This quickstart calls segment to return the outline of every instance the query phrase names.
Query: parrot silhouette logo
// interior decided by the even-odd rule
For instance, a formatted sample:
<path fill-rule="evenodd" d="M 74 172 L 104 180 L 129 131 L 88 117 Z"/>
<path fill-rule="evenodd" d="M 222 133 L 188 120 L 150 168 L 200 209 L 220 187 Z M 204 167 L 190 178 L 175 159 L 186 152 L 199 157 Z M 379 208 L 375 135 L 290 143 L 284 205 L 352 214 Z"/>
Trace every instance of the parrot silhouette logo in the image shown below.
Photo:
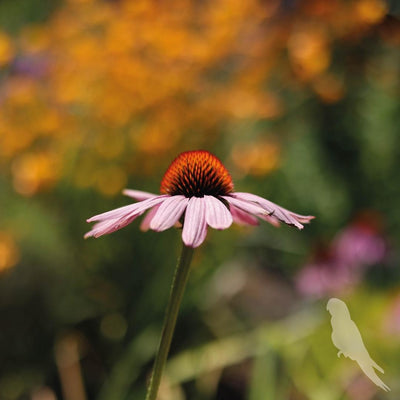
<path fill-rule="evenodd" d="M 339 349 L 338 356 L 339 358 L 341 354 L 357 362 L 360 367 L 370 380 L 385 391 L 389 391 L 390 389 L 378 376 L 375 371 L 374 368 L 384 374 L 384 371 L 370 356 L 364 344 L 359 330 L 356 324 L 351 318 L 347 305 L 341 300 L 336 298 L 331 298 L 327 304 L 327 309 L 331 315 L 332 334 L 331 336 L 333 344 Z"/>

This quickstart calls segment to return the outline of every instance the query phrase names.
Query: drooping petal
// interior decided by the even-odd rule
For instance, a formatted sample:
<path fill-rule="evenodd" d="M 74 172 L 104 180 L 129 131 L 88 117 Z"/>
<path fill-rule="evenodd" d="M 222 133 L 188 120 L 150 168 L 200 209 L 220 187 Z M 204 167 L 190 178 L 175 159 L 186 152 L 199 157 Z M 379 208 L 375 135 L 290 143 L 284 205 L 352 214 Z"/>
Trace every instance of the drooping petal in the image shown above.
<path fill-rule="evenodd" d="M 130 223 L 140 215 L 144 213 L 148 209 L 164 201 L 164 200 L 170 196 L 157 196 L 159 197 L 150 199 L 114 210 L 95 216 L 89 219 L 88 222 L 99 221 L 98 223 L 93 226 L 92 230 L 85 234 L 85 238 L 93 236 L 96 237 L 111 233 L 124 227 Z"/>
<path fill-rule="evenodd" d="M 268 215 L 268 212 L 258 205 L 250 202 L 235 198 L 236 197 L 228 196 L 222 196 L 228 203 L 248 214 L 257 216 L 264 215 Z"/>
<path fill-rule="evenodd" d="M 259 217 L 272 225 L 276 227 L 279 227 L 280 225 L 280 221 L 272 215 L 260 215 Z"/>
<path fill-rule="evenodd" d="M 84 238 L 86 239 L 90 237 L 96 237 L 97 233 L 102 232 L 100 231 L 106 230 L 108 224 L 109 226 L 110 222 L 111 221 L 101 221 L 103 222 L 99 222 L 93 225 L 92 229 L 86 233 L 85 232 Z"/>
<path fill-rule="evenodd" d="M 230 204 L 231 213 L 235 222 L 242 225 L 258 225 L 258 221 L 254 214 L 261 219 L 268 222 L 276 227 L 280 226 L 279 220 L 273 216 L 268 214 L 266 210 L 262 209 L 257 205 L 249 203 L 245 202 L 239 203 L 235 201 L 239 199 L 231 199 L 227 199 Z"/>
<path fill-rule="evenodd" d="M 184 196 L 179 195 L 175 195 L 168 198 L 160 205 L 156 213 L 152 219 L 150 223 L 150 228 L 156 231 L 162 231 L 172 227 L 179 219 L 188 205 L 189 199 Z"/>
<path fill-rule="evenodd" d="M 236 192 L 231 195 L 236 198 L 253 204 L 257 204 L 267 211 L 269 215 L 289 225 L 294 225 L 299 229 L 303 229 L 303 225 L 299 222 L 307 223 L 315 217 L 311 216 L 304 216 L 285 209 L 268 200 L 256 195 L 250 193 L 246 193 Z"/>
<path fill-rule="evenodd" d="M 104 213 L 93 216 L 90 218 L 85 221 L 89 223 L 91 222 L 107 220 L 120 217 L 137 209 L 139 205 L 139 203 L 134 203 L 136 204 L 131 204 L 124 206 L 118 208 Z"/>
<path fill-rule="evenodd" d="M 156 205 L 148 211 L 146 215 L 144 217 L 140 225 L 140 230 L 144 232 L 149 230 L 150 228 L 150 223 L 152 219 L 156 213 L 160 205 Z"/>
<path fill-rule="evenodd" d="M 158 195 L 143 191 L 128 189 L 124 189 L 122 192 L 123 194 L 127 196 L 135 199 L 139 201 L 141 201 L 149 199 L 155 197 L 159 196 Z"/>
<path fill-rule="evenodd" d="M 106 234 L 109 234 L 126 226 L 139 216 L 141 214 L 135 214 L 123 217 L 100 221 L 93 226 L 91 231 L 87 232 L 84 236 L 85 239 L 89 237 L 94 237 L 96 238 Z"/>
<path fill-rule="evenodd" d="M 230 205 L 230 211 L 234 222 L 240 225 L 252 225 L 254 226 L 259 224 L 257 218 L 250 214 L 238 208 L 231 204 Z"/>
<path fill-rule="evenodd" d="M 101 214 L 96 215 L 88 219 L 87 222 L 101 221 L 118 218 L 125 216 L 131 213 L 142 213 L 149 208 L 157 204 L 162 202 L 165 198 L 170 196 L 164 195 L 160 195 L 140 202 L 121 207 Z"/>
<path fill-rule="evenodd" d="M 302 215 L 292 212 L 289 213 L 296 218 L 299 222 L 304 223 L 308 223 L 313 219 L 315 219 L 315 216 L 306 216 Z"/>
<path fill-rule="evenodd" d="M 218 200 L 216 197 L 208 195 L 204 195 L 205 207 L 205 216 L 207 224 L 212 228 L 221 230 L 226 229 L 232 224 L 233 220 L 232 216 L 229 210 L 222 201 Z"/>
<path fill-rule="evenodd" d="M 191 247 L 195 248 L 201 245 L 205 239 L 207 232 L 207 225 L 205 215 L 205 202 L 204 198 L 195 197 L 191 197 L 187 206 L 186 210 L 184 223 L 183 227 L 182 238 L 185 245 Z"/>

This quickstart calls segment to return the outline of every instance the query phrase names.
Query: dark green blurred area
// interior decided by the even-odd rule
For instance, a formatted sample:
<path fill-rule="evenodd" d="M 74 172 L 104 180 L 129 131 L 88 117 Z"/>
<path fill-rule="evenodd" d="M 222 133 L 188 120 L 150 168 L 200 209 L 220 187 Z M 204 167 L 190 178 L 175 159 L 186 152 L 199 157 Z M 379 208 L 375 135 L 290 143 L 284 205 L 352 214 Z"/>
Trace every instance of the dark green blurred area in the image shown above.
<path fill-rule="evenodd" d="M 10 32 L 15 33 L 27 24 L 44 22 L 62 1 L 56 0 L 45 0 L 41 1 L 35 0 L 2 0 L 0 3 L 0 26 L 4 29 Z"/>
<path fill-rule="evenodd" d="M 160 400 L 247 399 L 251 400 L 358 399 L 357 393 L 367 393 L 367 399 L 397 399 L 400 393 L 397 377 L 400 371 L 400 316 L 396 308 L 400 294 L 399 284 L 400 190 L 398 175 L 400 168 L 400 56 L 399 47 L 382 39 L 380 29 L 387 26 L 399 35 L 399 6 L 393 0 L 384 19 L 362 34 L 362 39 L 332 42 L 332 69 L 340 75 L 346 94 L 336 101 L 327 102 L 311 90 L 307 83 L 288 81 L 278 75 L 273 83 L 286 105 L 286 113 L 274 119 L 248 119 L 227 121 L 217 138 L 200 134 L 194 129 L 177 146 L 158 157 L 152 153 L 148 161 L 159 169 L 149 177 L 139 168 L 129 175 L 126 187 L 157 193 L 162 175 L 177 153 L 199 143 L 218 156 L 232 172 L 236 190 L 255 193 L 296 212 L 315 215 L 316 219 L 301 232 L 286 226 L 277 229 L 263 222 L 253 229 L 234 226 L 222 232 L 209 229 L 207 240 L 195 253 L 193 267 L 172 346 L 165 384 L 161 389 Z M 140 231 L 137 220 L 122 230 L 98 239 L 83 240 L 84 233 L 90 229 L 85 220 L 91 216 L 129 203 L 129 199 L 119 195 L 107 196 L 91 188 L 78 187 L 67 173 L 51 187 L 30 196 L 20 195 L 13 184 L 12 169 L 3 158 L 0 165 L 4 170 L 0 177 L 0 231 L 12 235 L 17 247 L 18 261 L 0 270 L 0 400 L 90 400 L 128 400 L 143 399 L 161 327 L 174 267 L 181 245 L 180 231 L 174 229 L 161 233 Z M 298 274 L 306 265 L 320 260 L 320 250 L 329 253 L 336 236 L 365 212 L 372 213 L 379 222 L 375 233 L 384 239 L 388 249 L 384 258 L 361 272 L 358 281 L 337 292 L 313 297 L 300 292 L 296 284 Z M 355 363 L 348 359 L 338 359 L 330 338 L 329 316 L 325 309 L 327 300 L 334 295 L 345 299 L 372 356 L 386 370 L 382 378 L 393 390 L 388 394 L 380 391 L 362 375 Z M 0 4 L 0 28 L 14 37 L 27 25 L 46 22 L 61 5 L 61 1 L 3 0 Z M 279 165 L 264 174 L 244 174 L 231 158 L 232 148 L 259 140 L 259 132 L 281 145 Z M 296 13 L 298 2 L 283 2 L 281 13 Z M 73 153 L 65 170 L 80 173 Z M 13 71 L 3 67 L 0 84 L 5 86 Z M 81 146 L 75 152 L 84 159 L 87 148 Z M 8 252 L 0 244 L 0 258 Z"/>

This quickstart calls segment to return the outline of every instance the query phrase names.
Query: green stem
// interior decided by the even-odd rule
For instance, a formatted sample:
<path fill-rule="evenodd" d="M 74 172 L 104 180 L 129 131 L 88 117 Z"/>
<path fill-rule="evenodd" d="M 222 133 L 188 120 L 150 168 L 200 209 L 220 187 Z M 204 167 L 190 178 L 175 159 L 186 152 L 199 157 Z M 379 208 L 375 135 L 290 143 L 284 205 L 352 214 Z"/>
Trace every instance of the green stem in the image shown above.
<path fill-rule="evenodd" d="M 183 245 L 182 251 L 176 267 L 165 317 L 160 341 L 158 350 L 154 364 L 153 369 L 146 396 L 146 400 L 156 400 L 163 370 L 166 362 L 172 339 L 180 306 L 190 270 L 190 265 L 193 253 L 193 248 Z"/>

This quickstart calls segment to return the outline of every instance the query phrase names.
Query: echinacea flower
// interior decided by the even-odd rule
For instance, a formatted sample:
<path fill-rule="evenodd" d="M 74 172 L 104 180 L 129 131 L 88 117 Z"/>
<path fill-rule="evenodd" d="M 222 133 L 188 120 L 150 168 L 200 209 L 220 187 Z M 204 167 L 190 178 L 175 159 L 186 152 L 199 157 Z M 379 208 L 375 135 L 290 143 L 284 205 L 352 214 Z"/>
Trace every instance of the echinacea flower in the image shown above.
<path fill-rule="evenodd" d="M 254 194 L 234 192 L 232 178 L 219 159 L 207 151 L 198 150 L 181 153 L 169 166 L 161 182 L 160 195 L 134 190 L 124 190 L 125 194 L 139 201 L 138 202 L 91 217 L 87 222 L 97 222 L 84 237 L 97 237 L 114 232 L 129 224 L 139 216 L 148 211 L 142 223 L 142 229 L 152 229 L 156 231 L 162 231 L 181 224 L 183 241 L 182 252 L 175 271 L 160 341 L 146 395 L 146 400 L 156 400 L 163 370 L 166 362 L 176 322 L 180 304 L 188 278 L 190 265 L 194 249 L 202 244 L 205 239 L 208 226 L 220 230 L 228 228 L 234 221 L 240 224 L 255 225 L 259 223 L 257 217 L 277 226 L 281 222 L 295 226 L 300 229 L 314 217 L 296 214 Z"/>
<path fill-rule="evenodd" d="M 150 229 L 160 232 L 179 224 L 183 224 L 182 239 L 186 246 L 195 248 L 201 245 L 206 237 L 208 226 L 220 230 L 226 229 L 234 222 L 244 225 L 258 225 L 257 217 L 276 226 L 281 222 L 302 229 L 304 224 L 309 222 L 314 216 L 303 216 L 287 210 L 275 204 L 268 200 L 251 193 L 235 192 L 231 176 L 219 159 L 208 151 L 200 150 L 184 152 L 177 156 L 167 170 L 161 182 L 160 195 L 136 190 L 125 190 L 124 194 L 139 201 L 89 218 L 86 222 L 97 222 L 85 237 L 97 237 L 114 232 L 128 225 L 139 216 L 148 211 L 141 225 L 143 230 Z"/>

